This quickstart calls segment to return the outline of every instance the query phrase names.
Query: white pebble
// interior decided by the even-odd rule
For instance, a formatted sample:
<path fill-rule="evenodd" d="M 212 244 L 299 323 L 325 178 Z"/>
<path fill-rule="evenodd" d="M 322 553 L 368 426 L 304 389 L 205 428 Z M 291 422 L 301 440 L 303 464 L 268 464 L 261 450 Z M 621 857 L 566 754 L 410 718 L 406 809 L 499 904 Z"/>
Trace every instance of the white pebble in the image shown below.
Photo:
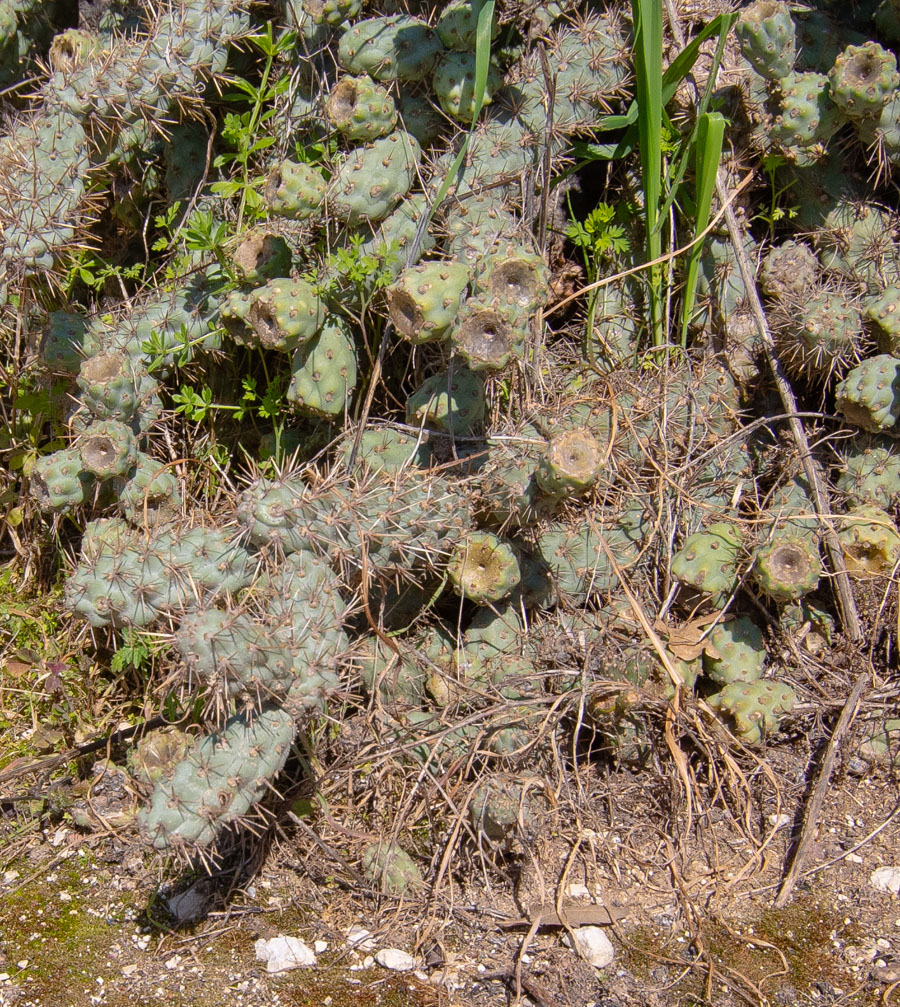
<path fill-rule="evenodd" d="M 254 945 L 257 960 L 265 961 L 267 972 L 275 973 L 303 967 L 310 967 L 316 965 L 316 957 L 313 951 L 301 940 L 290 936 L 280 935 L 269 940 L 261 939 L 257 940 Z"/>
<path fill-rule="evenodd" d="M 882 867 L 872 872 L 869 879 L 871 887 L 878 891 L 890 894 L 900 894 L 900 867 Z"/>
<path fill-rule="evenodd" d="M 375 961 L 384 968 L 396 971 L 408 971 L 414 969 L 416 964 L 415 959 L 409 954 L 402 950 L 394 948 L 385 948 L 379 950 L 375 956 Z"/>
<path fill-rule="evenodd" d="M 571 935 L 575 950 L 583 959 L 596 968 L 603 968 L 607 966 L 613 961 L 615 952 L 612 944 L 602 928 L 594 926 L 584 926 L 572 930 Z"/>

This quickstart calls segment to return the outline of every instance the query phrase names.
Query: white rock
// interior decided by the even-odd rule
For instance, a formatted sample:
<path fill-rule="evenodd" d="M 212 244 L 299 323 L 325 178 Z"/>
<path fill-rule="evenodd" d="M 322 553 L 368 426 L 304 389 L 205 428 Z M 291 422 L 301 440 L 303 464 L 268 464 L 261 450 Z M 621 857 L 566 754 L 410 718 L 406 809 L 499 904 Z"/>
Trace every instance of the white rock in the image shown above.
<path fill-rule="evenodd" d="M 790 816 L 784 813 L 776 814 L 772 813 L 767 816 L 767 821 L 769 825 L 776 829 L 783 828 L 791 824 L 792 820 Z"/>
<path fill-rule="evenodd" d="M 314 942 L 314 950 L 317 955 L 323 953 L 327 950 L 329 945 L 327 941 L 321 939 Z"/>
<path fill-rule="evenodd" d="M 384 968 L 396 971 L 408 971 L 414 969 L 416 964 L 415 959 L 409 954 L 402 950 L 394 948 L 385 948 L 379 950 L 375 955 L 375 961 Z"/>
<path fill-rule="evenodd" d="M 872 888 L 879 891 L 890 894 L 900 894 L 900 867 L 881 867 L 872 872 L 869 881 Z"/>
<path fill-rule="evenodd" d="M 356 924 L 350 926 L 347 932 L 347 941 L 351 946 L 363 951 L 370 951 L 375 949 L 376 945 L 376 941 L 371 936 L 370 931 Z"/>
<path fill-rule="evenodd" d="M 590 900 L 592 897 L 591 893 L 587 886 L 581 883 L 570 883 L 566 889 L 566 893 L 570 898 L 579 899 Z"/>
<path fill-rule="evenodd" d="M 585 926 L 578 928 L 574 928 L 571 933 L 575 950 L 583 959 L 596 968 L 603 968 L 607 966 L 613 961 L 615 952 L 612 944 L 602 928 L 594 926 Z"/>
<path fill-rule="evenodd" d="M 257 940 L 254 945 L 257 960 L 266 961 L 266 970 L 270 973 L 276 973 L 302 967 L 310 967 L 316 965 L 316 957 L 313 951 L 301 940 L 290 936 L 280 935 L 269 940 L 261 939 Z"/>

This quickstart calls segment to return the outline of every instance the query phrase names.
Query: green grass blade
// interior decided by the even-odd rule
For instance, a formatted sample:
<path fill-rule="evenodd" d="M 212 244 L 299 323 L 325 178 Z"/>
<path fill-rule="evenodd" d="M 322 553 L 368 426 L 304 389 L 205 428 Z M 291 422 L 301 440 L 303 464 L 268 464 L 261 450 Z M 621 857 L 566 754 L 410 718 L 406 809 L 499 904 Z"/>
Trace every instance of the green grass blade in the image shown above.
<path fill-rule="evenodd" d="M 642 183 L 644 192 L 647 261 L 654 261 L 661 256 L 661 235 L 659 226 L 659 212 L 662 182 L 662 120 L 663 98 L 662 45 L 662 0 L 633 0 L 634 54 Z M 649 295 L 651 340 L 654 347 L 662 344 L 662 273 L 660 265 L 649 267 Z"/>
<path fill-rule="evenodd" d="M 694 236 L 701 234 L 709 223 L 717 173 L 721 156 L 726 122 L 725 118 L 718 112 L 706 112 L 699 118 L 697 130 L 697 141 L 695 151 L 696 179 L 696 190 L 695 199 L 696 209 Z M 699 276 L 700 259 L 704 243 L 700 240 L 690 248 L 687 277 L 682 306 L 682 346 L 686 345 L 688 327 L 693 313 Z"/>

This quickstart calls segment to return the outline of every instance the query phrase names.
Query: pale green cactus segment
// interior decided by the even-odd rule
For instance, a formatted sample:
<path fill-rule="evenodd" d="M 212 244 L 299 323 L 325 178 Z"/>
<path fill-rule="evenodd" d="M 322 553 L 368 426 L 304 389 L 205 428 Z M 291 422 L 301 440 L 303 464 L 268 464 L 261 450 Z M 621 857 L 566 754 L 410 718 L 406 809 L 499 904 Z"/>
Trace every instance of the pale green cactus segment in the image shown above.
<path fill-rule="evenodd" d="M 417 436 L 385 426 L 366 429 L 359 438 L 359 445 L 356 455 L 356 465 L 373 473 L 385 472 L 394 476 L 407 468 L 417 469 L 426 467 L 430 456 L 430 446 Z M 344 465 L 348 465 L 356 440 L 356 433 L 349 433 L 339 446 L 337 453 Z"/>
<path fill-rule="evenodd" d="M 538 791 L 525 787 L 513 777 L 504 774 L 492 776 L 479 783 L 472 795 L 469 807 L 470 821 L 475 831 L 493 841 L 501 841 L 515 834 L 520 828 L 530 832 L 538 826 L 540 817 L 536 799 Z M 540 810 L 546 811 L 546 802 Z"/>
<path fill-rule="evenodd" d="M 881 578 L 896 575 L 900 561 L 900 532 L 889 514 L 877 507 L 863 504 L 837 519 L 838 535 L 848 572 L 852 576 L 859 579 Z"/>
<path fill-rule="evenodd" d="M 325 310 L 319 295 L 309 283 L 300 279 L 275 278 L 251 293 L 247 319 L 252 327 L 253 339 L 263 348 L 290 352 L 313 339 L 319 331 L 324 321 Z"/>
<path fill-rule="evenodd" d="M 584 427 L 577 427 L 552 436 L 536 470 L 536 479 L 541 491 L 554 499 L 570 498 L 583 495 L 596 484 L 600 476 L 604 458 L 604 448 L 590 430 Z"/>
<path fill-rule="evenodd" d="M 491 532 L 474 532 L 458 545 L 447 567 L 448 578 L 457 594 L 481 605 L 499 601 L 509 596 L 521 581 L 521 573 L 515 552 L 510 546 Z"/>
<path fill-rule="evenodd" d="M 340 40 L 337 61 L 348 71 L 355 74 L 367 74 L 377 80 L 423 81 L 429 76 L 442 49 L 441 41 L 423 20 L 404 14 L 376 17 L 359 21 L 345 30 Z"/>
<path fill-rule="evenodd" d="M 771 81 L 783 79 L 793 70 L 796 57 L 796 27 L 792 18 L 790 6 L 779 0 L 758 0 L 741 11 L 734 28 L 744 57 L 760 75 Z"/>
<path fill-rule="evenodd" d="M 767 654 L 762 632 L 752 620 L 745 616 L 740 616 L 716 626 L 709 635 L 703 662 L 705 672 L 715 682 L 725 685 L 737 681 L 748 682 L 755 681 L 762 676 Z"/>
<path fill-rule="evenodd" d="M 439 56 L 432 80 L 432 88 L 444 112 L 469 126 L 476 112 L 475 95 L 476 58 L 474 52 L 448 51 Z M 502 82 L 496 70 L 491 65 L 488 70 L 482 103 L 482 107 L 491 103 Z"/>
<path fill-rule="evenodd" d="M 262 284 L 271 279 L 286 276 L 291 270 L 292 254 L 290 248 L 284 238 L 279 235 L 263 231 L 257 231 L 251 233 L 241 240 L 231 258 L 233 268 L 244 283 L 251 284 Z M 237 290 L 229 292 L 234 295 Z"/>
<path fill-rule="evenodd" d="M 867 359 L 850 371 L 836 389 L 836 405 L 838 410 L 848 421 L 872 432 L 893 429 L 900 414 L 900 360 L 888 354 L 882 354 Z"/>
<path fill-rule="evenodd" d="M 795 148 L 807 148 L 817 144 L 826 145 L 841 123 L 841 114 L 831 101 L 829 79 L 823 74 L 794 72 L 779 81 L 780 99 L 779 110 L 770 132 L 770 138 L 790 152 Z"/>
<path fill-rule="evenodd" d="M 880 337 L 879 341 L 883 349 L 893 356 L 897 356 L 900 351 L 900 284 L 896 283 L 887 284 L 879 293 L 871 295 L 866 299 L 864 311 L 867 318 L 871 319 L 878 327 L 880 331 Z"/>
<path fill-rule="evenodd" d="M 459 313 L 461 301 L 469 282 L 469 270 L 463 263 L 449 261 L 435 260 L 409 267 L 402 272 L 395 283 L 387 292 L 389 314 L 396 330 L 405 338 L 416 344 L 444 338 Z"/>
<path fill-rule="evenodd" d="M 808 293 L 802 306 L 790 305 L 787 322 L 776 332 L 776 346 L 781 360 L 789 374 L 815 381 L 828 381 L 835 373 L 840 374 L 859 361 L 863 334 L 861 313 L 851 298 L 844 294 L 828 290 Z"/>
<path fill-rule="evenodd" d="M 85 469 L 79 448 L 71 447 L 37 458 L 31 473 L 31 493 L 42 511 L 59 514 L 66 514 L 85 503 L 94 481 L 92 474 Z"/>
<path fill-rule="evenodd" d="M 243 818 L 267 793 L 270 782 L 283 767 L 289 754 L 296 727 L 289 714 L 277 707 L 262 711 L 251 719 L 244 715 L 232 718 L 220 733 L 205 736 L 195 743 L 170 776 L 157 781 L 148 807 L 139 813 L 139 821 L 152 846 L 160 850 L 190 850 L 208 846 L 221 828 Z"/>
<path fill-rule="evenodd" d="M 376 889 L 384 894 L 396 896 L 419 893 L 424 886 L 424 880 L 420 869 L 410 856 L 400 846 L 384 841 L 379 841 L 366 847 L 363 852 L 362 863 L 364 875 Z"/>
<path fill-rule="evenodd" d="M 400 129 L 350 152 L 338 167 L 329 185 L 327 196 L 328 207 L 337 217 L 352 226 L 367 221 L 380 221 L 388 216 L 401 198 L 408 193 L 415 178 L 422 150 L 415 138 Z"/>
<path fill-rule="evenodd" d="M 810 537 L 780 533 L 755 551 L 753 577 L 757 586 L 766 596 L 779 603 L 797 600 L 817 588 L 823 572 L 822 564 L 817 545 Z"/>
<path fill-rule="evenodd" d="M 886 438 L 867 438 L 861 441 L 856 438 L 843 458 L 845 468 L 837 481 L 837 489 L 845 494 L 852 505 L 872 504 L 886 510 L 890 509 L 895 498 L 900 492 L 900 455 L 895 450 L 895 442 Z"/>
<path fill-rule="evenodd" d="M 707 531 L 696 533 L 688 537 L 672 559 L 672 574 L 681 582 L 710 595 L 716 600 L 726 597 L 735 590 L 738 582 L 738 567 L 742 546 L 742 534 L 737 526 L 723 522 L 712 525 Z"/>
<path fill-rule="evenodd" d="M 130 427 L 117 420 L 100 420 L 90 424 L 81 434 L 78 439 L 78 446 L 84 469 L 100 479 L 104 479 L 123 475 L 133 466 L 137 458 L 137 441 Z"/>
<path fill-rule="evenodd" d="M 170 466 L 138 450 L 135 457 L 134 466 L 115 483 L 116 496 L 125 516 L 135 524 L 156 523 L 176 515 L 181 509 L 182 501 L 177 477 Z"/>
<path fill-rule="evenodd" d="M 285 397 L 301 411 L 324 417 L 344 416 L 349 406 L 357 383 L 357 358 L 355 342 L 347 326 L 338 319 L 325 324 L 317 336 L 297 350 L 292 361 L 291 381 Z"/>
<path fill-rule="evenodd" d="M 410 422 L 460 436 L 467 436 L 484 419 L 486 404 L 483 380 L 466 367 L 454 366 L 427 379 L 407 401 L 407 415 Z"/>
<path fill-rule="evenodd" d="M 770 249 L 763 260 L 759 271 L 758 280 L 761 289 L 767 296 L 792 303 L 803 303 L 814 288 L 821 269 L 820 263 L 809 246 L 801 242 L 789 240 Z"/>
<path fill-rule="evenodd" d="M 461 51 L 475 51 L 478 19 L 486 0 L 452 0 L 444 5 L 436 25 L 437 34 L 443 44 L 447 49 Z M 499 31 L 499 25 L 494 18 L 491 30 L 491 37 L 495 39 Z"/>
<path fill-rule="evenodd" d="M 479 260 L 476 272 L 475 285 L 477 291 L 488 295 L 502 304 L 524 312 L 532 311 L 546 301 L 548 289 L 549 274 L 542 256 L 517 243 L 509 241 L 499 241 Z"/>
<path fill-rule="evenodd" d="M 267 208 L 273 214 L 299 220 L 308 219 L 323 210 L 327 187 L 325 179 L 321 171 L 311 165 L 288 160 L 284 160 L 272 167 L 266 177 L 264 196 Z"/>
<path fill-rule="evenodd" d="M 357 18 L 362 9 L 362 0 L 303 0 L 302 6 L 304 11 L 309 15 L 316 24 L 339 25 Z M 296 3 L 300 0 L 290 0 L 291 3 Z"/>
<path fill-rule="evenodd" d="M 747 744 L 753 745 L 761 743 L 765 737 L 777 731 L 785 717 L 794 707 L 796 699 L 793 689 L 786 683 L 777 680 L 765 679 L 752 682 L 734 681 L 718 693 L 710 697 L 709 702 L 714 709 L 730 718 L 737 736 Z"/>
<path fill-rule="evenodd" d="M 451 332 L 451 343 L 455 354 L 474 372 L 500 371 L 507 367 L 511 361 L 524 358 L 527 338 L 530 332 L 530 323 L 527 315 L 504 304 L 496 298 L 480 296 L 468 298 L 458 313 Z"/>
<path fill-rule="evenodd" d="M 84 354 L 84 345 L 87 322 L 83 314 L 64 311 L 55 311 L 50 313 L 48 320 L 43 332 L 40 353 L 41 362 L 53 373 L 73 375 L 78 374 Z"/>
<path fill-rule="evenodd" d="M 872 40 L 861 45 L 849 45 L 837 58 L 828 75 L 832 99 L 846 115 L 854 119 L 879 116 L 900 85 L 896 56 Z"/>
<path fill-rule="evenodd" d="M 397 112 L 394 101 L 387 89 L 367 76 L 346 76 L 339 81 L 331 91 L 326 106 L 326 115 L 330 124 L 348 140 L 359 141 L 370 141 L 390 133 L 397 123 Z"/>

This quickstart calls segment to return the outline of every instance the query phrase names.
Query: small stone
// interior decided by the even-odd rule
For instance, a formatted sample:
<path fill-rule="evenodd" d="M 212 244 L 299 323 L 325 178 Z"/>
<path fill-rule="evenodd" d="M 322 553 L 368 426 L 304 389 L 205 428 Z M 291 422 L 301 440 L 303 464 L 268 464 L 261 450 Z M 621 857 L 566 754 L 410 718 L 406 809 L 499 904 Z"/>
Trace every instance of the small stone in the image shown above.
<path fill-rule="evenodd" d="M 323 940 L 318 940 L 314 942 L 314 950 L 317 955 L 323 953 L 327 950 L 329 945 L 327 941 Z"/>
<path fill-rule="evenodd" d="M 856 854 L 848 854 L 845 859 L 849 862 L 854 863 L 860 864 L 864 862 L 862 857 Z"/>
<path fill-rule="evenodd" d="M 137 970 L 137 964 L 129 964 L 122 967 L 122 973 L 126 976 L 130 976 L 134 974 Z"/>
<path fill-rule="evenodd" d="M 182 959 L 180 955 L 176 955 L 164 962 L 165 968 L 169 970 L 173 970 L 181 963 Z"/>
<path fill-rule="evenodd" d="M 769 825 L 776 829 L 782 828 L 790 824 L 792 820 L 790 816 L 784 813 L 778 814 L 774 814 L 767 815 L 767 821 Z"/>
<path fill-rule="evenodd" d="M 596 968 L 604 968 L 613 962 L 615 952 L 612 944 L 602 928 L 594 926 L 584 926 L 571 930 L 571 940 L 575 950 L 583 959 Z"/>
<path fill-rule="evenodd" d="M 358 925 L 354 924 L 347 930 L 347 943 L 354 947 L 365 951 L 374 950 L 376 943 L 372 937 L 370 931 Z"/>
<path fill-rule="evenodd" d="M 872 872 L 869 881 L 871 887 L 878 891 L 895 895 L 900 894 L 900 867 L 891 866 L 889 867 L 881 867 Z"/>
<path fill-rule="evenodd" d="M 5 871 L 3 877 L 3 882 L 6 884 L 10 884 L 20 877 L 19 871 L 13 870 Z"/>
<path fill-rule="evenodd" d="M 375 955 L 375 961 L 384 968 L 396 971 L 409 971 L 415 968 L 416 962 L 414 958 L 409 954 L 402 950 L 394 948 L 385 948 L 379 950 Z"/>
<path fill-rule="evenodd" d="M 275 973 L 303 967 L 310 967 L 316 965 L 316 957 L 313 951 L 301 940 L 290 936 L 280 935 L 269 940 L 261 939 L 257 940 L 254 945 L 257 960 L 266 961 L 266 970 L 270 973 Z"/>

